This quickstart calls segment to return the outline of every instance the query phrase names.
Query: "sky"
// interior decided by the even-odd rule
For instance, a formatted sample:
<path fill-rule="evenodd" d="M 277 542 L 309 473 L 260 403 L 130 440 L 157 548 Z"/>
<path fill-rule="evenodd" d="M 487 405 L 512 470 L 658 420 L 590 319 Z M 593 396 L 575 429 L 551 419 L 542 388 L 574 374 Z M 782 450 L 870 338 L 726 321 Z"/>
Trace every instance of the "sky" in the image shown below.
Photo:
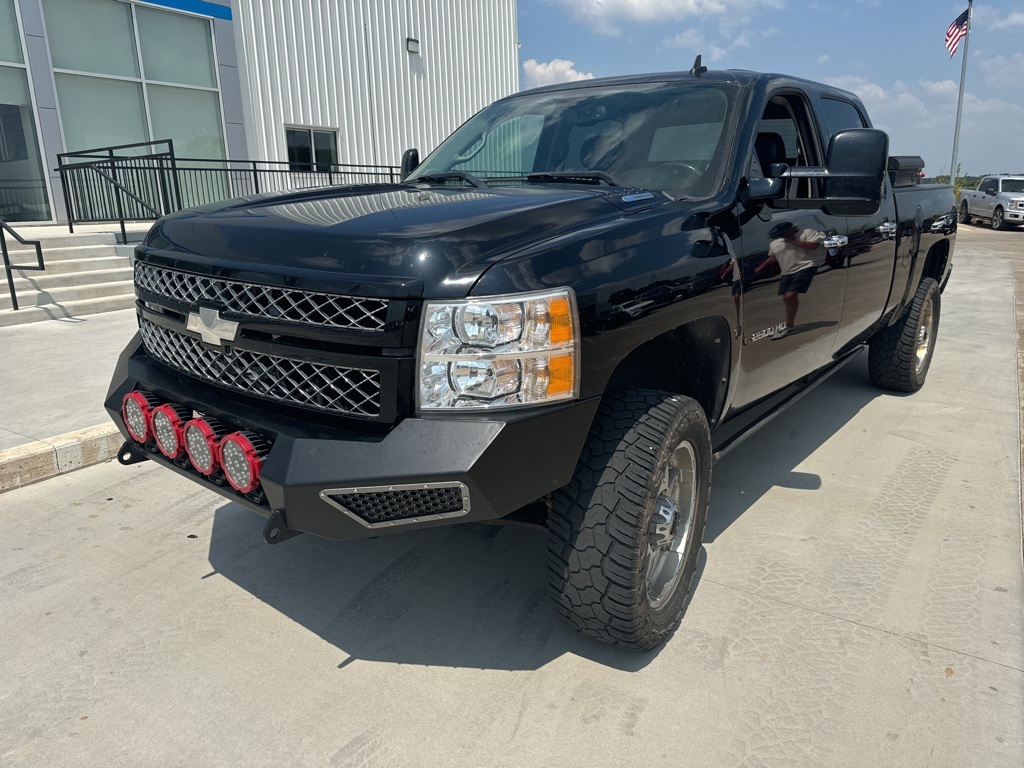
<path fill-rule="evenodd" d="M 655 0 L 518 0 L 520 82 L 522 89 L 555 82 L 635 73 L 689 70 L 698 52 L 708 68 L 776 72 L 828 83 L 854 92 L 864 101 L 875 127 L 889 132 L 891 155 L 922 155 L 929 176 L 949 173 L 964 41 L 952 59 L 944 44 L 947 27 L 968 7 L 965 0 Z M 962 175 L 1024 171 L 1024 5 L 1018 0 L 996 0 L 974 3 L 958 158 Z"/>

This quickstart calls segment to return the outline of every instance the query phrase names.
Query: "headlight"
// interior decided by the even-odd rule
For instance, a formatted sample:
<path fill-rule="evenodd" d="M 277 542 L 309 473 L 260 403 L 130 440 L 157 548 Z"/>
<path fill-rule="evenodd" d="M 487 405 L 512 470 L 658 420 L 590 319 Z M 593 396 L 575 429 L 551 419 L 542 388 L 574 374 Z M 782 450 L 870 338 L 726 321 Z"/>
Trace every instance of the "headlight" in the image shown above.
<path fill-rule="evenodd" d="M 579 364 L 579 335 L 574 295 L 571 289 L 564 288 L 549 292 L 488 297 L 456 301 L 429 301 L 425 303 L 419 349 L 418 405 L 420 410 L 501 408 L 522 405 L 531 405 L 575 398 L 578 394 Z"/>

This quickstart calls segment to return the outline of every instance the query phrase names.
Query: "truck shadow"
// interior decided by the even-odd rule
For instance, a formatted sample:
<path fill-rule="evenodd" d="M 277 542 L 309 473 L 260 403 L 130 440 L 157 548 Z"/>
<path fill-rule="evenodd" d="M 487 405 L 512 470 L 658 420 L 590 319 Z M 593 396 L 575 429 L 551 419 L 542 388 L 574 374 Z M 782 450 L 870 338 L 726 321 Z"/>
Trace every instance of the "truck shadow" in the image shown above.
<path fill-rule="evenodd" d="M 307 535 L 270 547 L 261 541 L 263 518 L 230 502 L 216 510 L 208 559 L 216 572 L 338 649 L 339 669 L 361 660 L 416 665 L 509 670 L 534 670 L 567 653 L 622 671 L 639 671 L 657 658 L 658 651 L 640 654 L 618 650 L 580 636 L 558 619 L 548 597 L 545 532 L 521 526 L 467 524 L 352 542 L 334 542 Z M 839 430 L 877 393 L 867 382 L 866 370 L 854 363 L 717 464 L 706 541 L 712 541 L 774 485 L 814 490 L 821 479 L 792 469 Z M 685 614 L 675 642 L 685 641 Z M 700 591 L 701 562 L 693 591 Z"/>
<path fill-rule="evenodd" d="M 800 490 L 819 490 L 822 482 L 818 475 L 796 471 L 796 467 L 852 420 L 864 407 L 882 393 L 871 384 L 867 369 L 867 354 L 850 363 L 776 419 L 738 446 L 714 465 L 711 505 L 704 537 L 705 542 L 712 542 L 774 486 Z"/>

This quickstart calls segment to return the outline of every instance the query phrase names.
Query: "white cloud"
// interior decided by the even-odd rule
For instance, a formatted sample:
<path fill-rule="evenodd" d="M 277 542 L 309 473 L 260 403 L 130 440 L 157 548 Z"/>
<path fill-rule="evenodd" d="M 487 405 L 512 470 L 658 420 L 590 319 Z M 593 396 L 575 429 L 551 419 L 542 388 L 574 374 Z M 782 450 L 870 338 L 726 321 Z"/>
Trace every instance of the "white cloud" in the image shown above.
<path fill-rule="evenodd" d="M 824 54 L 817 58 L 816 63 L 819 64 L 824 64 L 830 62 L 830 55 Z"/>
<path fill-rule="evenodd" d="M 661 42 L 668 48 L 682 48 L 695 53 L 699 53 L 710 61 L 721 61 L 730 53 L 726 49 L 709 42 L 707 38 L 695 30 L 688 30 L 673 37 L 667 38 Z"/>
<path fill-rule="evenodd" d="M 626 22 L 653 23 L 681 20 L 693 15 L 705 19 L 714 16 L 724 21 L 732 21 L 739 18 L 746 20 L 756 12 L 768 9 L 782 9 L 785 0 L 558 0 L 565 10 L 598 33 L 613 36 L 620 36 L 619 24 Z"/>
<path fill-rule="evenodd" d="M 925 91 L 934 96 L 938 96 L 954 94 L 958 94 L 958 84 L 952 80 L 934 81 L 921 80 L 920 84 Z"/>
<path fill-rule="evenodd" d="M 592 79 L 595 75 L 575 70 L 575 61 L 556 58 L 548 62 L 539 62 L 532 58 L 524 61 L 523 66 L 525 81 L 524 88 L 531 88 L 558 83 Z"/>
<path fill-rule="evenodd" d="M 982 26 L 996 30 L 1003 30 L 1024 25 L 1024 11 L 1013 11 L 1004 17 L 1001 12 L 994 9 L 986 5 L 975 7 L 973 15 L 973 24 Z"/>
<path fill-rule="evenodd" d="M 995 88 L 1024 88 L 1024 52 L 1019 52 L 1010 57 L 1000 55 L 982 61 L 981 66 L 985 74 L 985 82 Z"/>

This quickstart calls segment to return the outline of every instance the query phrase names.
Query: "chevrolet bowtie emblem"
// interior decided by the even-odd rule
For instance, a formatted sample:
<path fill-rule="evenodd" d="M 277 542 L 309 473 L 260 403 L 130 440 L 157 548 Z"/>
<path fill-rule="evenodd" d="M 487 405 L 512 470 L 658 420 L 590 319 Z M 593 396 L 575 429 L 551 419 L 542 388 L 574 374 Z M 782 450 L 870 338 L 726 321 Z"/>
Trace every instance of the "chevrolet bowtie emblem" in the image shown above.
<path fill-rule="evenodd" d="M 202 342 L 219 346 L 226 342 L 233 342 L 238 334 L 239 323 L 223 319 L 220 315 L 219 310 L 210 308 L 200 307 L 198 312 L 189 312 L 186 328 L 190 331 L 201 333 Z"/>

